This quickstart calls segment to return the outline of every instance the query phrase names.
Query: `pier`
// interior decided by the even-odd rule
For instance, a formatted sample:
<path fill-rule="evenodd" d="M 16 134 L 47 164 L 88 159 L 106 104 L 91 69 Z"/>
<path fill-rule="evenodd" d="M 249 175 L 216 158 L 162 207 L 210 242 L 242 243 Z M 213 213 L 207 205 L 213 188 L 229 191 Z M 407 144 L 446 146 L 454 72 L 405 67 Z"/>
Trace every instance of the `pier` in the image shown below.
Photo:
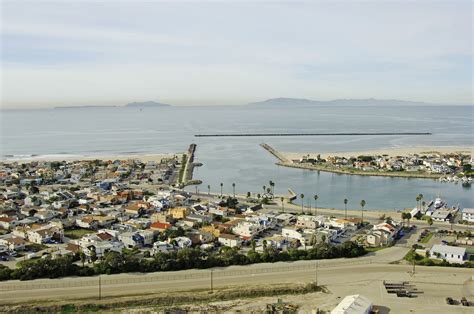
<path fill-rule="evenodd" d="M 410 136 L 429 135 L 433 134 L 430 132 L 364 132 L 360 133 L 247 133 L 240 133 L 214 134 L 195 134 L 194 137 L 273 137 L 296 136 Z"/>

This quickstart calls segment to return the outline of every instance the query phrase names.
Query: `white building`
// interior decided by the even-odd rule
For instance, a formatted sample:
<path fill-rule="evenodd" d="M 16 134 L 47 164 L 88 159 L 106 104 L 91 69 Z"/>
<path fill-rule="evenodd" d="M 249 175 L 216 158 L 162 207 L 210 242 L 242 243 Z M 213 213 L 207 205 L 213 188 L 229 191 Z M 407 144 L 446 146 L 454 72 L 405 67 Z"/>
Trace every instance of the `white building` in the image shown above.
<path fill-rule="evenodd" d="M 306 229 L 315 229 L 322 225 L 324 222 L 324 216 L 321 222 L 321 216 L 301 215 L 297 216 L 296 226 L 298 227 Z"/>
<path fill-rule="evenodd" d="M 449 210 L 441 209 L 437 209 L 439 210 L 435 210 L 431 216 L 432 219 L 436 221 L 443 221 L 445 222 L 450 220 L 452 216 L 451 212 Z"/>
<path fill-rule="evenodd" d="M 474 208 L 464 208 L 462 212 L 462 220 L 467 221 L 470 223 L 474 223 Z"/>
<path fill-rule="evenodd" d="M 256 223 L 251 222 L 247 221 L 241 221 L 237 226 L 233 227 L 232 232 L 237 235 L 248 238 L 251 238 L 263 231 L 264 229 L 262 226 Z"/>
<path fill-rule="evenodd" d="M 282 236 L 287 237 L 285 238 L 290 238 L 299 240 L 303 242 L 304 241 L 304 237 L 302 233 L 299 228 L 291 226 L 287 226 L 289 227 L 284 227 L 281 232 Z"/>
<path fill-rule="evenodd" d="M 240 247 L 242 243 L 242 240 L 236 236 L 231 234 L 223 234 L 225 233 L 219 235 L 218 242 L 225 246 L 232 247 L 230 248 L 236 247 Z"/>
<path fill-rule="evenodd" d="M 366 297 L 361 295 L 351 295 L 345 297 L 331 312 L 331 314 L 370 314 L 373 306 L 373 302 Z"/>
<path fill-rule="evenodd" d="M 463 264 L 466 256 L 466 248 L 450 246 L 448 245 L 434 244 L 430 251 L 430 258 L 439 258 L 445 260 L 450 263 L 456 263 Z"/>
<path fill-rule="evenodd" d="M 167 253 L 173 250 L 174 250 L 174 246 L 171 244 L 167 242 L 162 241 L 158 241 L 153 244 L 152 253 L 154 255 L 158 253 Z"/>

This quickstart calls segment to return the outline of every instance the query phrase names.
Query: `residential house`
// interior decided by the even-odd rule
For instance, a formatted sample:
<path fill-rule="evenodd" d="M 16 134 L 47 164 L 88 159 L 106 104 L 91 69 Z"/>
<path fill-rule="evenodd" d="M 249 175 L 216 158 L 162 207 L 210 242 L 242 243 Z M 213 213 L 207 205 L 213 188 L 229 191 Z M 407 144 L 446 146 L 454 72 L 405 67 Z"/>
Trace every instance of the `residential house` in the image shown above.
<path fill-rule="evenodd" d="M 303 215 L 299 215 L 297 218 L 296 223 L 296 227 L 306 229 L 315 229 L 322 225 L 324 222 L 324 217 L 320 216 Z"/>
<path fill-rule="evenodd" d="M 232 247 L 230 248 L 236 247 L 240 247 L 242 244 L 242 240 L 238 237 L 232 234 L 227 234 L 223 233 L 219 235 L 218 240 L 219 243 L 225 246 Z"/>
<path fill-rule="evenodd" d="M 167 242 L 162 241 L 158 241 L 154 243 L 152 249 L 152 254 L 154 255 L 158 253 L 167 253 L 173 250 L 174 250 L 174 246 L 171 244 Z"/>
<path fill-rule="evenodd" d="M 17 219 L 13 217 L 0 217 L 0 228 L 2 229 L 9 230 L 12 228 L 16 227 L 19 223 Z"/>
<path fill-rule="evenodd" d="M 0 238 L 0 244 L 3 245 L 7 246 L 9 250 L 14 251 L 22 250 L 25 248 L 26 242 L 24 239 L 17 237 L 10 237 L 6 238 Z"/>
<path fill-rule="evenodd" d="M 189 213 L 189 209 L 185 207 L 175 207 L 177 208 L 173 208 L 169 209 L 169 214 L 172 218 L 177 219 L 184 219 Z"/>
<path fill-rule="evenodd" d="M 470 223 L 474 223 L 474 208 L 464 208 L 462 212 L 462 220 L 466 221 Z"/>
<path fill-rule="evenodd" d="M 263 231 L 264 231 L 264 227 L 257 223 L 246 221 L 242 221 L 232 228 L 232 232 L 235 234 L 240 236 L 246 239 L 250 239 L 257 235 Z"/>
<path fill-rule="evenodd" d="M 151 230 L 155 230 L 161 232 L 162 232 L 172 227 L 172 225 L 168 223 L 156 222 L 155 222 L 151 224 L 150 227 Z"/>

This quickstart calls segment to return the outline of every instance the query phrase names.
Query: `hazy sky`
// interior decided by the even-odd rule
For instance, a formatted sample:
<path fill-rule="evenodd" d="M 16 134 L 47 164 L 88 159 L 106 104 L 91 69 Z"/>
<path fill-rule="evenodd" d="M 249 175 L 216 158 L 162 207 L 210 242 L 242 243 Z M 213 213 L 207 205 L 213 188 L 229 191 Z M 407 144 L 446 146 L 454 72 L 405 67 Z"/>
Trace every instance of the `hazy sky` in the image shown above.
<path fill-rule="evenodd" d="M 70 1 L 16 1 L 2 1 L 1 41 L 2 45 L 2 107 L 42 107 L 56 105 L 75 105 L 122 104 L 132 101 L 155 100 L 180 105 L 207 104 L 239 104 L 274 97 L 294 97 L 324 100 L 339 98 L 391 98 L 442 103 L 472 103 L 472 1 L 449 0 L 443 1 L 379 1 L 262 2 L 204 2 Z"/>

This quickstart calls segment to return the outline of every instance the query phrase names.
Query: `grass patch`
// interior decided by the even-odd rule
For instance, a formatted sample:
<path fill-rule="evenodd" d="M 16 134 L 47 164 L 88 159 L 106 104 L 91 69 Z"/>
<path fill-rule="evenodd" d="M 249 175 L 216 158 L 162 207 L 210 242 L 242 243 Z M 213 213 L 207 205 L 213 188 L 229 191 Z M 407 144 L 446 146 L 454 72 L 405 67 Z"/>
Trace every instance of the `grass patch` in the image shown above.
<path fill-rule="evenodd" d="M 79 239 L 83 237 L 84 235 L 94 233 L 92 230 L 86 229 L 82 229 L 82 228 L 80 229 L 74 229 L 64 230 L 64 236 L 65 236 L 71 239 Z"/>
<path fill-rule="evenodd" d="M 433 236 L 433 233 L 431 232 L 429 233 L 427 234 L 429 235 L 427 235 L 420 240 L 420 243 L 424 243 L 424 244 L 428 243 Z"/>
<path fill-rule="evenodd" d="M 71 313 L 82 312 L 113 312 L 119 309 L 146 307 L 155 308 L 160 310 L 183 305 L 225 301 L 247 298 L 270 297 L 281 295 L 292 295 L 319 292 L 328 293 L 325 288 L 314 283 L 306 284 L 267 285 L 263 286 L 222 288 L 211 293 L 207 290 L 198 290 L 183 292 L 173 292 L 157 294 L 143 295 L 132 297 L 106 297 L 101 300 L 92 301 L 89 299 L 86 301 L 69 301 L 72 303 L 61 302 L 61 303 L 50 301 L 49 303 L 37 304 L 23 304 L 8 306 L 9 305 L 0 306 L 0 312 L 30 313 L 35 312 Z"/>

